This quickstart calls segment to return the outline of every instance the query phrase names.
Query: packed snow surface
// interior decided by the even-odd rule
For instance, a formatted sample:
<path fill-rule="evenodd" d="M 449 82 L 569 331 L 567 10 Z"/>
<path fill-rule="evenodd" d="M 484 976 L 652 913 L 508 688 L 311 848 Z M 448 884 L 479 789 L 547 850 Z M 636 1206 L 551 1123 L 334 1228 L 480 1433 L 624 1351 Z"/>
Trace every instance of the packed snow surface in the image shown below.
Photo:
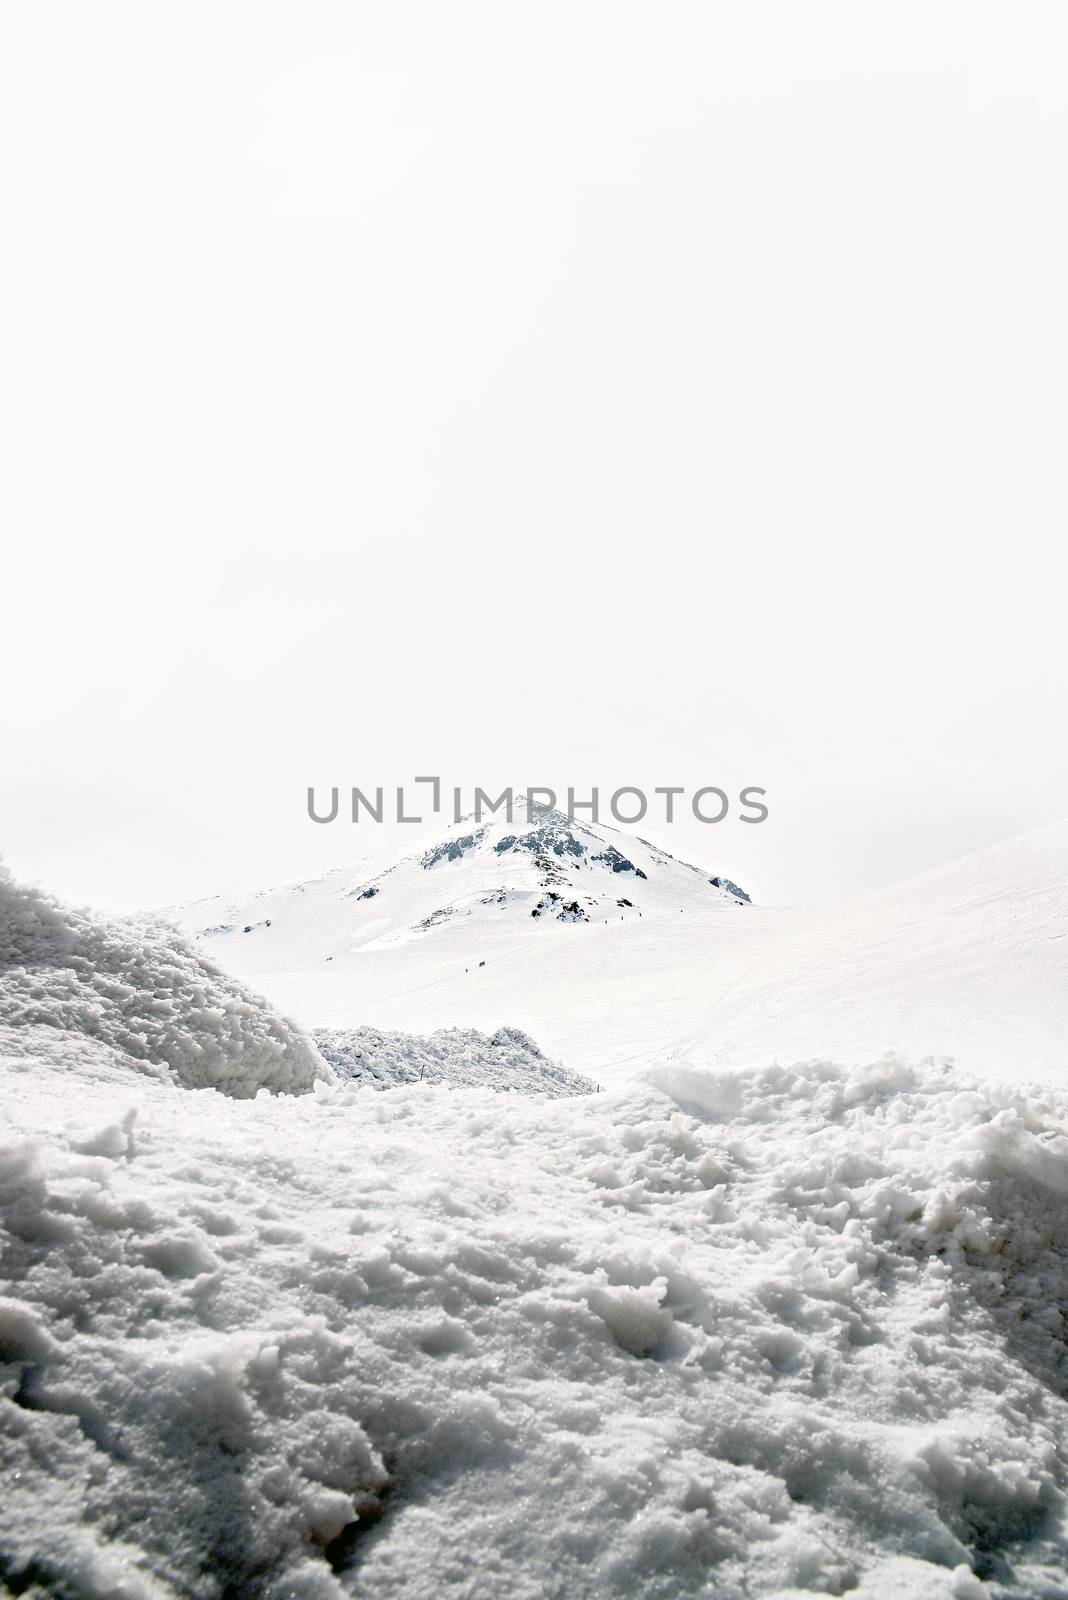
<path fill-rule="evenodd" d="M 583 1077 L 546 1058 L 535 1042 L 519 1030 L 502 1026 L 491 1037 L 472 1029 L 443 1029 L 427 1037 L 364 1028 L 349 1030 L 317 1030 L 314 1036 L 318 1048 L 341 1079 L 358 1081 L 373 1089 L 388 1089 L 400 1084 L 421 1082 L 490 1088 L 498 1092 L 557 1097 L 595 1092 L 599 1087 L 593 1080 Z"/>
<path fill-rule="evenodd" d="M 915 877 L 904 884 L 834 905 L 803 910 L 749 905 L 724 888 L 721 875 L 698 871 L 619 830 L 567 828 L 584 853 L 543 854 L 550 870 L 560 861 L 568 882 L 552 891 L 540 885 L 535 852 L 515 845 L 516 830 L 495 819 L 469 844 L 470 822 L 448 831 L 430 869 L 417 856 L 370 876 L 365 868 L 345 869 L 238 903 L 208 902 L 185 908 L 180 917 L 206 950 L 310 1027 L 374 1026 L 428 1032 L 448 1025 L 493 1030 L 503 1021 L 529 1033 L 549 1055 L 603 1082 L 622 1082 L 638 1066 L 672 1055 L 705 1066 L 745 1066 L 812 1055 L 859 1063 L 885 1052 L 943 1055 L 984 1076 L 1068 1081 L 1068 822 L 1056 824 Z M 586 914 L 530 914 L 550 891 Z M 603 858 L 611 849 L 646 875 L 613 871 Z"/>
<path fill-rule="evenodd" d="M 717 1074 L 669 1063 L 610 1093 L 551 1101 L 418 1084 L 380 1095 L 353 1083 L 246 1101 L 131 1076 L 71 1034 L 37 1028 L 25 1053 L 9 1048 L 1 1086 L 0 1543 L 11 1593 L 95 1600 L 341 1600 L 344 1595 L 420 1600 L 491 1595 L 543 1600 L 583 1597 L 903 1597 L 1063 1596 L 1068 1415 L 1064 1305 L 1068 1282 L 1068 1155 L 1062 1095 L 966 1081 L 949 1070 L 887 1058 L 850 1071 L 822 1062 Z"/>

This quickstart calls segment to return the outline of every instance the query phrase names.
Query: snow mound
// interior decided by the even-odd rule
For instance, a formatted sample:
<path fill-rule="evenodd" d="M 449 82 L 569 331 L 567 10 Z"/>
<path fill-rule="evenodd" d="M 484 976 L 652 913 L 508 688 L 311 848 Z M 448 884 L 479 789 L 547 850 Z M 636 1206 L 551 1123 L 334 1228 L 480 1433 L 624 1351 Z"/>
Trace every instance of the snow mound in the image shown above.
<path fill-rule="evenodd" d="M 503 1027 L 488 1035 L 473 1029 L 445 1028 L 423 1037 L 365 1027 L 349 1030 L 316 1030 L 313 1036 L 321 1052 L 340 1078 L 355 1080 L 377 1091 L 419 1081 L 491 1089 L 499 1093 L 561 1097 L 594 1093 L 600 1086 L 545 1057 L 535 1042 L 520 1030 Z"/>
<path fill-rule="evenodd" d="M 1068 1142 L 1062 1093 L 971 1083 L 948 1070 L 892 1058 L 849 1071 L 821 1062 L 718 1075 L 674 1061 L 611 1093 L 551 1101 L 421 1084 L 369 1096 L 358 1084 L 318 1085 L 313 1096 L 245 1101 L 90 1075 L 42 1058 L 0 1079 L 6 1135 L 0 1156 L 0 1430 L 2 1574 L 16 1593 L 183 1600 L 402 1600 L 505 1594 L 524 1600 L 685 1600 L 854 1594 L 865 1599 L 993 1600 L 1061 1595 L 1068 1541 L 1062 1486 L 1068 1473 Z"/>
<path fill-rule="evenodd" d="M 216 1087 L 235 1097 L 252 1097 L 260 1088 L 292 1094 L 305 1092 L 329 1072 L 304 1034 L 260 997 L 212 962 L 173 926 L 152 917 L 111 922 L 63 905 L 34 888 L 18 885 L 0 862 L 0 1030 L 56 1029 L 93 1040 L 150 1075 L 165 1071 L 173 1082 L 188 1088 Z"/>

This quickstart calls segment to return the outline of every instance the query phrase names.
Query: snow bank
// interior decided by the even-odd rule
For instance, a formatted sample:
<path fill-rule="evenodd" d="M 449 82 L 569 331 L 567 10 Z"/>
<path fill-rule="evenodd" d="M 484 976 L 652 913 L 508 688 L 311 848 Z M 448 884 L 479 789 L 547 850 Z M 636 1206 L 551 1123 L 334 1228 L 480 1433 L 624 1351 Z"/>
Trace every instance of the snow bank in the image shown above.
<path fill-rule="evenodd" d="M 1068 1149 L 1063 1096 L 970 1084 L 947 1071 L 890 1059 L 850 1073 L 822 1063 L 716 1077 L 673 1064 L 613 1093 L 551 1101 L 421 1084 L 377 1096 L 349 1083 L 296 1099 L 177 1095 L 165 1084 L 94 1075 L 40 1055 L 11 1062 L 1 1082 L 0 1450 L 4 1471 L 0 1540 L 9 1585 L 20 1593 L 195 1600 L 392 1600 L 507 1594 L 515 1600 L 856 1595 L 865 1600 L 1063 1595 L 1067 1545 L 1062 1488 L 1068 1463 L 1064 1306 L 1068 1293 Z"/>
<path fill-rule="evenodd" d="M 257 995 L 205 958 L 176 928 L 152 918 L 111 922 L 63 905 L 34 888 L 18 885 L 0 862 L 0 1028 L 60 1030 L 94 1040 L 150 1074 L 165 1068 L 174 1082 L 189 1088 L 216 1087 L 235 1097 L 251 1097 L 261 1088 L 292 1094 L 305 1092 L 329 1073 L 305 1035 Z"/>
<path fill-rule="evenodd" d="M 350 1030 L 315 1030 L 314 1038 L 319 1050 L 341 1078 L 359 1081 L 376 1091 L 414 1082 L 443 1083 L 469 1087 L 485 1087 L 500 1093 L 562 1097 L 596 1092 L 599 1086 L 591 1079 L 582 1076 L 545 1057 L 535 1041 L 518 1029 L 503 1027 L 488 1035 L 473 1029 L 445 1028 L 425 1037 L 364 1027 Z"/>

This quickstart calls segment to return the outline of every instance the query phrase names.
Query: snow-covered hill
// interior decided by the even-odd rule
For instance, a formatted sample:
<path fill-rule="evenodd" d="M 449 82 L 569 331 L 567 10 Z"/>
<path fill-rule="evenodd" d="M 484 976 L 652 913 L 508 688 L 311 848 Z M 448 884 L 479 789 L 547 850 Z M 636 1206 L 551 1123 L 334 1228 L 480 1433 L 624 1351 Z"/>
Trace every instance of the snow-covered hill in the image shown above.
<path fill-rule="evenodd" d="M 369 1026 L 430 1032 L 441 1027 L 520 1027 L 563 1064 L 605 1082 L 622 1082 L 636 1066 L 672 1055 L 703 1065 L 745 1065 L 809 1055 L 863 1062 L 888 1050 L 949 1056 L 988 1076 L 1068 1080 L 1068 823 L 1057 824 L 949 864 L 893 888 L 827 907 L 796 909 L 751 906 L 712 880 L 722 875 L 690 868 L 625 833 L 554 823 L 545 849 L 534 847 L 535 828 L 509 829 L 494 821 L 481 833 L 462 823 L 436 847 L 372 875 L 347 870 L 232 904 L 219 901 L 183 908 L 182 919 L 218 961 L 245 977 L 308 1026 Z"/>

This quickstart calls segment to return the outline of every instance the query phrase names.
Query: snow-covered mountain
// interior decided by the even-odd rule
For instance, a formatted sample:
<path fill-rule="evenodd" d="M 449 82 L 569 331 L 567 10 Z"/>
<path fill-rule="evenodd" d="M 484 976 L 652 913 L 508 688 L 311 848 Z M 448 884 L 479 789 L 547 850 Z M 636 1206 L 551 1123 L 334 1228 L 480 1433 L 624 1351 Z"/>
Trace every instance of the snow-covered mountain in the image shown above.
<path fill-rule="evenodd" d="M 437 844 L 383 870 L 342 869 L 306 883 L 233 902 L 211 900 L 183 908 L 179 916 L 215 959 L 253 984 L 309 1027 L 400 1029 L 428 1033 L 443 1027 L 520 1027 L 555 1059 L 604 1083 L 621 1082 L 640 1065 L 670 1057 L 706 1066 L 743 1066 L 808 1056 L 860 1062 L 889 1050 L 954 1057 L 966 1069 L 1010 1079 L 1068 1079 L 1068 822 L 1056 824 L 935 869 L 897 886 L 821 908 L 750 906 L 720 873 L 692 868 L 627 833 L 551 818 L 546 826 L 460 823 Z"/>
<path fill-rule="evenodd" d="M 227 953 L 237 966 L 273 967 L 280 951 L 286 964 L 332 959 L 355 950 L 384 950 L 416 942 L 431 942 L 443 928 L 462 929 L 474 953 L 480 939 L 493 941 L 503 929 L 531 930 L 531 924 L 614 922 L 723 906 L 745 906 L 749 896 L 728 878 L 678 860 L 654 844 L 608 826 L 571 820 L 557 810 L 530 808 L 520 796 L 509 821 L 502 817 L 465 818 L 449 827 L 439 839 L 378 870 L 363 864 L 336 869 L 312 879 L 227 901 L 217 897 L 184 905 L 174 913 L 187 929 L 214 943 L 231 937 L 250 940 L 249 951 Z"/>

